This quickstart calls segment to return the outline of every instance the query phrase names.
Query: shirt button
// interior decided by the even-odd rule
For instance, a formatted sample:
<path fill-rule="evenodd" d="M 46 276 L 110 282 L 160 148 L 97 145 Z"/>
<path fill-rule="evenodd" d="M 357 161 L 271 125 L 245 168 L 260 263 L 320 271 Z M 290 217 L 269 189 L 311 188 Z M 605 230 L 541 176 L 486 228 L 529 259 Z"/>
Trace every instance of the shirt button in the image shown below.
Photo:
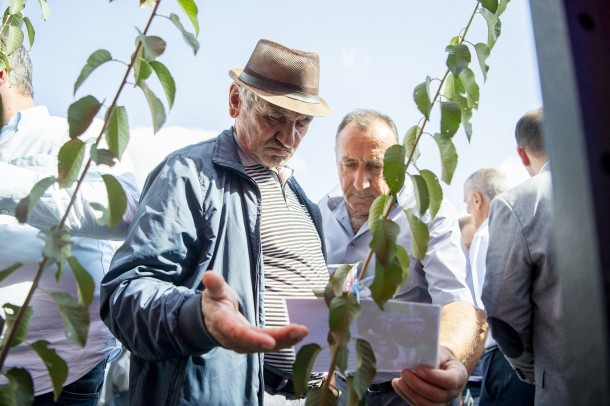
<path fill-rule="evenodd" d="M 10 212 L 6 209 L 1 209 L 0 211 L 0 215 L 1 214 L 5 215 L 9 213 Z"/>

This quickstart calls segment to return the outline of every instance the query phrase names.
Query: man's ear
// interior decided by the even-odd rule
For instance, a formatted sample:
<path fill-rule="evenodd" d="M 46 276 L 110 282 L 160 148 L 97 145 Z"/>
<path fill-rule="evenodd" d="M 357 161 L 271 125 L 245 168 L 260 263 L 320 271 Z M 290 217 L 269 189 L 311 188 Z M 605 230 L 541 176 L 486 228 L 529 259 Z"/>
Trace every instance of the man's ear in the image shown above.
<path fill-rule="evenodd" d="M 9 83 L 10 79 L 10 76 L 7 70 L 8 69 L 4 69 L 0 70 L 0 86 L 4 85 L 5 83 Z"/>
<path fill-rule="evenodd" d="M 481 208 L 481 207 L 483 203 L 483 196 L 480 192 L 474 191 L 472 195 L 473 201 L 477 208 Z"/>
<path fill-rule="evenodd" d="M 232 118 L 236 118 L 239 114 L 240 110 L 242 106 L 241 99 L 239 93 L 239 87 L 235 82 L 230 86 L 229 93 L 229 113 Z"/>
<path fill-rule="evenodd" d="M 517 152 L 520 158 L 522 163 L 525 167 L 529 167 L 531 164 L 530 159 L 526 151 L 523 147 L 519 146 L 517 146 Z"/>

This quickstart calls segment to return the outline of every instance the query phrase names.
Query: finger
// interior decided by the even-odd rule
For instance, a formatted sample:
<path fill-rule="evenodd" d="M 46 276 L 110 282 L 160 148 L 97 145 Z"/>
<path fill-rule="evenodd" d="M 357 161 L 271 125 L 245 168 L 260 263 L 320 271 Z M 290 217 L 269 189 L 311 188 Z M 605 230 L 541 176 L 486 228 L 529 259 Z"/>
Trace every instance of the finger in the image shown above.
<path fill-rule="evenodd" d="M 418 368 L 414 371 L 408 370 L 404 370 L 401 375 L 401 379 L 398 380 L 397 384 L 404 395 L 415 405 L 421 406 L 436 405 L 445 405 L 459 396 L 461 392 L 461 388 L 453 387 L 448 388 L 444 386 L 437 386 L 440 384 L 433 384 L 426 380 L 431 375 L 422 372 L 422 368 Z M 427 372 L 432 371 L 437 372 L 438 370 L 429 368 Z M 445 385 L 446 381 L 441 381 L 441 385 Z"/>
<path fill-rule="evenodd" d="M 291 347 L 303 339 L 309 332 L 306 326 L 295 324 L 290 324 L 286 326 L 280 327 L 265 328 L 264 331 L 273 337 L 276 341 L 276 345 L 274 350 Z"/>
<path fill-rule="evenodd" d="M 240 313 L 234 312 L 222 312 L 218 318 L 218 323 L 214 323 L 214 336 L 221 345 L 240 353 L 264 352 L 270 351 L 276 346 L 276 342 L 273 336 L 264 331 L 261 328 L 250 325 L 246 319 Z"/>
<path fill-rule="evenodd" d="M 215 300 L 219 300 L 228 299 L 233 300 L 233 296 L 230 290 L 223 277 L 219 273 L 212 271 L 206 271 L 203 276 L 202 281 L 204 285 L 207 292 L 208 297 Z"/>

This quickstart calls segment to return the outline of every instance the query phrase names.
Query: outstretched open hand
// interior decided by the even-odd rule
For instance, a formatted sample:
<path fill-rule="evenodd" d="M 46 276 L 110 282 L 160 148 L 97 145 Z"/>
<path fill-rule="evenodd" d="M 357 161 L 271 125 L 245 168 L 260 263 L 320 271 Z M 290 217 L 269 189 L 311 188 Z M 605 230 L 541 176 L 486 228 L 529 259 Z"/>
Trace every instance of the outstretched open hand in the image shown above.
<path fill-rule="evenodd" d="M 303 339 L 308 333 L 308 329 L 303 325 L 292 324 L 282 327 L 262 328 L 251 325 L 245 317 L 240 313 L 234 292 L 219 273 L 208 271 L 203 276 L 204 291 L 202 292 L 201 307 L 206 327 L 211 335 L 224 347 L 240 353 L 248 353 L 273 351 L 292 346 Z"/>

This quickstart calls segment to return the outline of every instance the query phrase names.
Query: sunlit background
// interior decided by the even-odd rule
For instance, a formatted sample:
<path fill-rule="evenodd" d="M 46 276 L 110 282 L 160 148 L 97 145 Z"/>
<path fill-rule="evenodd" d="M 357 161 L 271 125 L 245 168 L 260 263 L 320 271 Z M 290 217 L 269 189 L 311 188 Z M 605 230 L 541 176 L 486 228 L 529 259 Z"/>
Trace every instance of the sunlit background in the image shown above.
<path fill-rule="evenodd" d="M 258 40 L 268 38 L 290 47 L 317 52 L 321 59 L 321 94 L 333 108 L 332 116 L 314 120 L 306 137 L 291 164 L 299 181 L 312 200 L 317 201 L 338 183 L 334 158 L 334 137 L 337 126 L 344 115 L 355 108 L 371 108 L 394 117 L 401 136 L 421 119 L 412 98 L 413 88 L 427 77 L 441 78 L 445 71 L 445 45 L 465 27 L 476 4 L 473 0 L 368 1 L 356 0 L 289 2 L 275 0 L 198 2 L 201 48 L 195 57 L 169 19 L 157 17 L 148 34 L 159 35 L 167 41 L 167 51 L 160 59 L 171 71 L 177 86 L 176 101 L 163 130 L 152 136 L 150 115 L 146 101 L 140 90 L 130 86 L 118 102 L 127 107 L 132 134 L 131 153 L 141 183 L 151 168 L 170 152 L 180 147 L 215 135 L 232 124 L 228 111 L 229 68 L 244 65 Z M 128 63 L 138 29 L 142 30 L 152 9 L 141 9 L 137 0 L 64 0 L 50 3 L 51 17 L 43 22 L 37 2 L 29 1 L 25 11 L 36 28 L 36 40 L 31 52 L 34 65 L 35 101 L 47 105 L 52 114 L 65 116 L 69 105 L 75 100 L 88 94 L 110 103 L 125 72 L 125 64 L 107 63 L 94 72 L 74 97 L 73 85 L 89 55 L 99 48 L 107 49 L 114 58 Z M 471 66 L 481 87 L 480 106 L 472 117 L 473 137 L 469 144 L 462 129 L 453 137 L 460 158 L 452 184 L 443 188 L 460 214 L 465 213 L 462 189 L 465 178 L 481 167 L 494 167 L 505 171 L 514 184 L 528 177 L 515 154 L 514 125 L 524 112 L 541 105 L 541 100 L 528 2 L 512 0 L 502 18 L 502 33 L 487 62 L 490 68 L 485 84 L 475 58 Z M 419 167 L 441 172 L 438 148 L 429 136 L 424 139 Z M 482 16 L 477 15 L 465 40 L 474 43 L 487 41 L 487 26 Z M 163 0 L 159 14 L 167 16 L 172 12 L 178 14 L 187 30 L 194 31 L 175 1 Z M 438 130 L 439 113 L 436 109 L 427 131 L 432 133 Z M 161 89 L 152 77 L 148 82 L 168 107 Z"/>

